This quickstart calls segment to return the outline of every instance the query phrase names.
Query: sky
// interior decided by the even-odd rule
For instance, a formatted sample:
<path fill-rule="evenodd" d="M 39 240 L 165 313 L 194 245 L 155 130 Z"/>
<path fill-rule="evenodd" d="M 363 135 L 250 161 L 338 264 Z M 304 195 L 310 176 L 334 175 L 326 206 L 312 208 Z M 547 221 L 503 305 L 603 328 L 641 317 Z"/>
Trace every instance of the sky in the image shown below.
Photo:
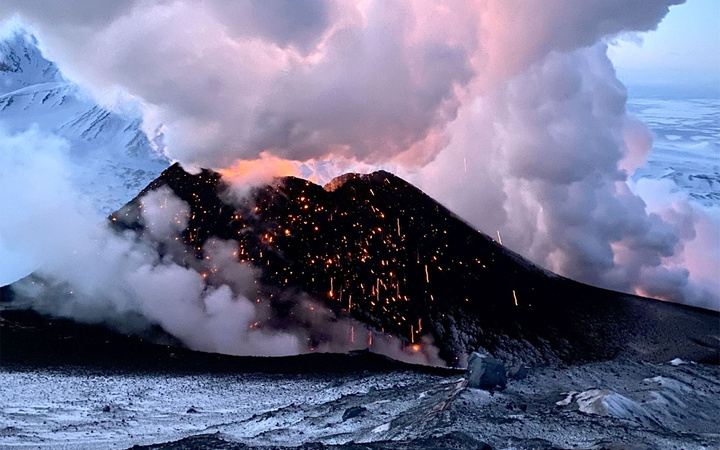
<path fill-rule="evenodd" d="M 616 44 L 610 47 L 609 55 L 614 63 L 619 77 L 630 89 L 631 95 L 634 88 L 653 87 L 664 89 L 676 89 L 691 90 L 720 98 L 720 0 L 689 0 L 684 4 L 670 7 L 670 11 L 654 31 L 630 34 L 616 39 Z"/>

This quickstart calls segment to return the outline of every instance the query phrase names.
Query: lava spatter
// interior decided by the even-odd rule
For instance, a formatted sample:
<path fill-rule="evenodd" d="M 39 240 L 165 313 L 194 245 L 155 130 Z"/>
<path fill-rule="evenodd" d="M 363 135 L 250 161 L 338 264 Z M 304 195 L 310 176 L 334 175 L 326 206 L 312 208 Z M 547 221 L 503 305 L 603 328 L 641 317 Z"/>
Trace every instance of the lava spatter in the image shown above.
<path fill-rule="evenodd" d="M 117 226 L 142 232 L 141 199 L 144 194 L 165 186 L 191 207 L 182 238 L 189 254 L 198 259 L 210 258 L 203 249 L 211 238 L 237 242 L 237 261 L 254 264 L 261 272 L 258 298 L 269 298 L 275 312 L 292 311 L 286 292 L 305 292 L 339 317 L 351 317 L 370 328 L 369 343 L 374 332 L 402 338 L 410 351 L 429 341 L 439 347 L 441 357 L 451 365 L 459 362 L 468 351 L 481 347 L 512 360 L 565 361 L 612 357 L 626 350 L 626 341 L 632 337 L 633 308 L 638 299 L 627 295 L 621 300 L 605 291 L 568 280 L 539 268 L 473 228 L 412 185 L 383 170 L 366 175 L 346 174 L 323 187 L 295 177 L 283 177 L 249 191 L 240 201 L 232 193 L 232 186 L 216 172 L 204 170 L 193 176 L 176 164 L 143 191 L 136 199 L 110 217 Z M 362 334 L 352 329 L 346 338 L 355 341 Z"/>

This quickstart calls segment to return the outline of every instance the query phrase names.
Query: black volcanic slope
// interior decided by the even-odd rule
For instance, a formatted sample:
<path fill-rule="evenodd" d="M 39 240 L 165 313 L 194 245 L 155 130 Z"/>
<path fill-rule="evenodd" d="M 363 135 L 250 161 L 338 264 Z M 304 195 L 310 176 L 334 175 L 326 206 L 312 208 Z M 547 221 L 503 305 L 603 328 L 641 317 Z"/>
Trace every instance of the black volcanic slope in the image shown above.
<path fill-rule="evenodd" d="M 339 317 L 350 316 L 380 331 L 404 338 L 409 343 L 430 337 L 439 348 L 443 358 L 451 364 L 468 352 L 481 347 L 505 359 L 535 363 L 587 361 L 624 355 L 651 360 L 667 360 L 679 356 L 693 360 L 717 363 L 720 326 L 717 313 L 598 289 L 548 273 L 478 232 L 418 189 L 390 173 L 381 171 L 366 175 L 349 174 L 334 180 L 324 188 L 305 180 L 288 176 L 252 192 L 242 203 L 226 201 L 229 187 L 217 173 L 206 170 L 193 176 L 174 164 L 130 203 L 110 217 L 118 226 L 142 232 L 139 198 L 147 192 L 166 186 L 191 207 L 189 224 L 182 237 L 192 250 L 189 257 L 204 258 L 202 247 L 212 237 L 237 241 L 239 258 L 262 269 L 262 285 L 279 291 L 300 290 L 324 301 Z M 281 295 L 273 307 L 283 310 Z"/>
<path fill-rule="evenodd" d="M 81 324 L 69 319 L 49 319 L 33 311 L 8 309 L 0 309 L 0 368 L 7 370 L 33 370 L 39 367 L 73 370 L 78 368 L 101 373 L 226 373 L 252 372 L 286 374 L 298 373 L 319 374 L 331 374 L 352 373 L 368 370 L 380 372 L 410 370 L 441 375 L 454 375 L 458 372 L 453 369 L 434 368 L 407 364 L 365 351 L 357 351 L 344 355 L 312 354 L 283 357 L 241 357 L 190 351 L 174 345 L 162 345 L 134 336 L 127 336 L 96 325 Z"/>

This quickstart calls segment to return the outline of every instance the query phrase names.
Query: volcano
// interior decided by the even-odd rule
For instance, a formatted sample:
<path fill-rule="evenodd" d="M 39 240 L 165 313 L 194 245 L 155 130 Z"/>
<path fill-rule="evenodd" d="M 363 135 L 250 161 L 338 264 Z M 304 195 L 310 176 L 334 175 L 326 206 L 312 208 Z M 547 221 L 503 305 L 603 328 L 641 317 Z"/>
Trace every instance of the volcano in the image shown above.
<path fill-rule="evenodd" d="M 588 448 L 618 448 L 636 443 L 638 448 L 717 448 L 720 320 L 715 312 L 594 288 L 554 274 L 536 266 L 469 225 L 416 188 L 390 173 L 347 174 L 323 187 L 291 176 L 239 193 L 237 184 L 208 169 L 192 174 L 175 164 L 109 219 L 110 235 L 144 245 L 159 268 L 178 265 L 197 276 L 207 292 L 214 293 L 233 282 L 225 268 L 251 268 L 255 279 L 240 283 L 257 294 L 253 318 L 263 327 L 308 338 L 305 354 L 279 358 L 242 357 L 200 352 L 159 322 L 131 331 L 70 315 L 44 316 L 43 308 L 26 309 L 28 291 L 19 286 L 0 288 L 0 371 L 5 379 L 0 395 L 8 398 L 3 439 L 8 445 L 36 442 L 52 445 L 154 445 L 134 448 L 288 448 L 489 448 L 567 448 L 572 441 Z M 487 392 L 467 387 L 460 369 L 407 365 L 382 356 L 398 357 L 380 346 L 388 337 L 405 345 L 401 355 L 439 353 L 446 366 L 462 366 L 467 353 L 480 349 L 512 365 L 511 376 L 504 390 Z M 45 301 L 66 306 L 68 287 L 37 272 L 24 282 L 44 284 Z M 367 345 L 334 347 L 345 354 L 313 353 L 313 349 L 328 350 L 322 343 L 354 338 L 337 332 L 354 326 L 356 339 L 373 338 Z M 153 204 L 183 205 L 161 211 L 179 214 L 173 229 L 153 224 Z M 171 293 L 156 290 L 159 303 L 173 309 Z M 216 241 L 233 256 L 229 267 L 222 264 Z M 322 322 L 313 323 L 307 307 L 327 311 Z M 103 284 L 103 289 L 129 289 L 125 284 Z M 231 334 L 236 315 L 220 329 Z M 255 327 L 256 323 L 238 322 L 237 327 Z M 207 298 L 191 298 L 208 307 Z"/>
<path fill-rule="evenodd" d="M 237 197 L 220 174 L 206 169 L 191 175 L 176 163 L 109 219 L 119 229 L 144 234 L 141 199 L 149 192 L 165 187 L 190 206 L 188 225 L 182 232 L 185 265 L 194 259 L 210 258 L 203 248 L 209 241 L 219 239 L 236 243 L 238 260 L 255 265 L 261 274 L 258 292 L 263 294 L 279 317 L 291 313 L 294 294 L 305 293 L 329 308 L 337 317 L 357 320 L 376 332 L 402 339 L 408 347 L 433 343 L 448 365 L 457 365 L 470 351 L 481 349 L 507 361 L 540 364 L 604 360 L 622 356 L 657 361 L 681 358 L 718 364 L 718 337 L 720 326 L 715 312 L 599 289 L 570 280 L 540 268 L 474 228 L 415 187 L 388 172 L 342 175 L 323 187 L 296 177 L 284 177 Z M 213 272 L 205 274 L 212 284 Z M 323 340 L 318 334 L 312 340 Z"/>

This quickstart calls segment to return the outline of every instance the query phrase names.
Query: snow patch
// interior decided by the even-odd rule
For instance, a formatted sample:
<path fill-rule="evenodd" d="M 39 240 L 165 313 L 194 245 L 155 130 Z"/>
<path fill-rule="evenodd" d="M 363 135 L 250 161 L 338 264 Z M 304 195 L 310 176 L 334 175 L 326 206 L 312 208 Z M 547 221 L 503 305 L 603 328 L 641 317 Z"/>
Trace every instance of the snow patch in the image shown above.
<path fill-rule="evenodd" d="M 582 392 L 570 391 L 563 400 L 556 402 L 556 406 L 567 407 L 576 404 L 578 411 L 587 414 L 612 417 L 641 422 L 653 419 L 651 415 L 638 403 L 622 395 L 610 390 L 593 388 Z"/>

